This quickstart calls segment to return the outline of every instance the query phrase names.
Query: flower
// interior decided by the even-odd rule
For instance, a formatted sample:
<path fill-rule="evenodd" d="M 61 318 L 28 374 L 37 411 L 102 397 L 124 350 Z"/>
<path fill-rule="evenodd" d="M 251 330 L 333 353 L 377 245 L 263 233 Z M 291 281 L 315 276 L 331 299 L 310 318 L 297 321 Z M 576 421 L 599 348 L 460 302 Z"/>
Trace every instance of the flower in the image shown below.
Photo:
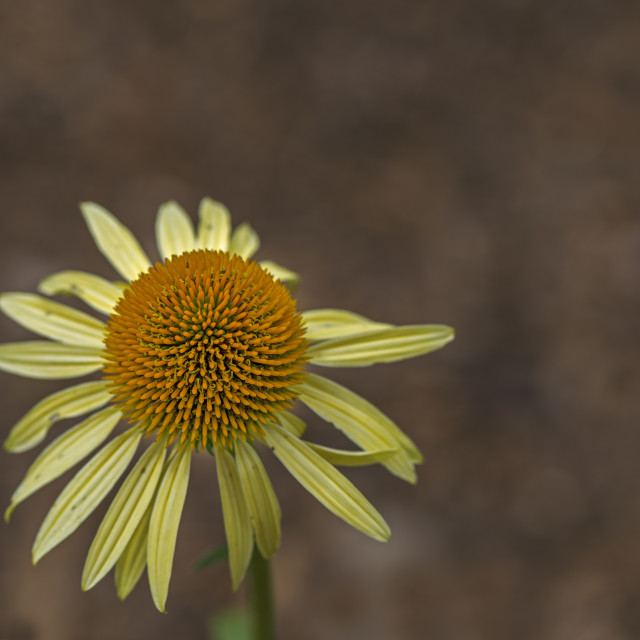
<path fill-rule="evenodd" d="M 127 282 L 112 282 L 83 271 L 63 271 L 42 280 L 38 289 L 46 295 L 71 294 L 108 317 L 107 324 L 93 316 L 31 293 L 6 293 L 0 296 L 0 308 L 20 325 L 51 340 L 0 344 L 0 370 L 33 378 L 66 379 L 102 371 L 102 378 L 63 389 L 41 400 L 13 427 L 4 446 L 11 452 L 23 452 L 43 442 L 51 426 L 62 419 L 90 415 L 60 435 L 39 455 L 12 496 L 6 519 L 20 502 L 97 450 L 64 488 L 43 521 L 33 547 L 34 563 L 70 535 L 94 510 L 123 475 L 145 434 L 156 436 L 126 476 L 97 531 L 84 566 L 81 588 L 90 589 L 114 567 L 118 597 L 126 598 L 146 567 L 153 601 L 164 612 L 176 539 L 194 453 L 208 453 L 215 456 L 233 588 L 243 579 L 255 544 L 265 558 L 275 553 L 280 541 L 280 507 L 255 445 L 259 442 L 269 447 L 294 477 L 329 510 L 374 539 L 387 540 L 391 532 L 380 514 L 335 466 L 379 463 L 404 480 L 416 482 L 415 465 L 423 460 L 414 443 L 388 418 L 367 401 L 333 381 L 306 371 L 306 364 L 340 367 L 361 366 L 404 359 L 438 349 L 454 338 L 452 329 L 442 325 L 390 326 L 343 310 L 323 309 L 299 313 L 286 284 L 297 280 L 296 274 L 272 262 L 251 261 L 259 246 L 258 235 L 245 223 L 231 232 L 230 216 L 223 205 L 205 197 L 200 206 L 197 234 L 188 215 L 173 201 L 160 207 L 155 228 L 162 261 L 152 264 L 130 231 L 101 206 L 87 202 L 80 207 L 96 245 Z M 340 430 L 361 449 L 352 452 L 303 441 L 304 421 L 289 412 L 296 398 Z M 123 418 L 131 425 L 101 447 Z"/>

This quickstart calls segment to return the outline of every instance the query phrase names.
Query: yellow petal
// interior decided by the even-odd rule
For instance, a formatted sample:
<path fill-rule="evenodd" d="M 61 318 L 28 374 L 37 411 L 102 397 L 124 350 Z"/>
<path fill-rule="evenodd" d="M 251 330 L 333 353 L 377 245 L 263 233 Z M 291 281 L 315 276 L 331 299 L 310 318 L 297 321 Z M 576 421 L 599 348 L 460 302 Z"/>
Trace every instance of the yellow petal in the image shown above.
<path fill-rule="evenodd" d="M 118 598 L 125 599 L 138 582 L 147 563 L 149 525 L 155 501 L 155 495 L 137 526 L 133 534 L 116 563 L 115 580 Z M 178 450 L 174 447 L 169 455 L 165 459 L 161 478 L 163 478 Z M 156 487 L 156 495 L 162 482 L 161 480 Z"/>
<path fill-rule="evenodd" d="M 253 549 L 253 531 L 249 509 L 242 486 L 239 474 L 233 457 L 227 450 L 215 448 L 217 467 L 217 472 L 221 498 L 224 524 L 229 552 L 229 561 L 233 590 L 237 588 L 244 576 L 251 558 Z"/>
<path fill-rule="evenodd" d="M 57 303 L 37 295 L 25 293 L 5 293 L 0 296 L 0 307 L 5 314 L 24 327 L 45 337 L 69 344 L 101 348 L 103 344 L 106 325 L 93 317 L 62 304 Z"/>
<path fill-rule="evenodd" d="M 203 249 L 227 251 L 229 247 L 231 225 L 231 221 L 229 213 L 225 206 L 209 198 L 205 198 L 200 202 L 199 213 L 200 223 L 198 228 L 197 247 Z"/>
<path fill-rule="evenodd" d="M 120 599 L 124 600 L 135 586 L 140 578 L 146 565 L 147 558 L 148 536 L 149 526 L 153 505 L 153 501 L 147 508 L 130 539 L 116 563 L 115 575 L 115 579 L 117 594 Z"/>
<path fill-rule="evenodd" d="M 142 433 L 138 427 L 134 427 L 114 439 L 104 447 L 75 475 L 56 500 L 41 526 L 33 546 L 32 555 L 34 565 L 43 556 L 65 539 L 95 510 L 125 470 L 137 447 Z"/>
<path fill-rule="evenodd" d="M 236 464 L 247 501 L 258 547 L 264 557 L 269 557 L 276 551 L 279 545 L 281 532 L 280 525 L 281 514 L 279 504 L 271 483 L 258 454 L 251 445 L 241 440 L 236 440 Z"/>
<path fill-rule="evenodd" d="M 78 377 L 91 373 L 100 369 L 104 364 L 102 360 L 103 349 L 99 348 L 71 345 L 42 341 L 24 341 L 26 342 L 6 343 L 0 345 L 0 370 L 22 376 L 40 379 L 60 379 Z"/>
<path fill-rule="evenodd" d="M 312 342 L 356 335 L 373 331 L 391 328 L 392 325 L 373 321 L 349 311 L 334 309 L 319 309 L 302 312 L 302 317 L 306 326 L 306 338 Z"/>
<path fill-rule="evenodd" d="M 398 452 L 398 449 L 382 449 L 374 451 L 351 451 L 332 448 L 308 442 L 306 444 L 328 462 L 337 466 L 348 466 L 352 467 L 359 466 L 365 466 L 382 462 L 388 459 Z"/>
<path fill-rule="evenodd" d="M 77 296 L 87 304 L 98 311 L 108 315 L 111 314 L 117 302 L 122 295 L 122 290 L 108 280 L 91 274 L 78 271 L 62 271 L 49 276 L 40 282 L 38 288 L 41 293 L 48 295 L 65 294 Z"/>
<path fill-rule="evenodd" d="M 309 360 L 315 365 L 339 367 L 349 367 L 366 366 L 377 363 L 392 362 L 422 355 L 440 348 L 454 339 L 453 328 L 441 325 L 416 325 L 390 328 L 349 337 L 329 340 L 312 346 L 308 351 Z"/>
<path fill-rule="evenodd" d="M 184 446 L 170 462 L 164 474 L 155 500 L 150 523 L 147 553 L 148 572 L 151 594 L 155 605 L 159 611 L 164 612 L 168 591 L 177 534 L 189 479 L 189 472 L 192 452 L 189 446 Z"/>
<path fill-rule="evenodd" d="M 251 258 L 257 251 L 260 245 L 259 237 L 252 227 L 248 223 L 243 223 L 235 229 L 231 237 L 229 251 L 232 255 L 236 254 L 245 259 Z"/>
<path fill-rule="evenodd" d="M 48 396 L 35 405 L 12 429 L 4 445 L 7 450 L 16 453 L 30 449 L 40 443 L 45 437 L 50 427 L 60 420 L 85 414 L 106 404 L 112 396 L 108 391 L 108 383 L 103 381 L 85 383 L 64 389 Z"/>
<path fill-rule="evenodd" d="M 329 510 L 352 526 L 373 538 L 382 541 L 389 540 L 390 530 L 383 518 L 351 482 L 329 463 L 302 441 L 290 434 L 277 424 L 269 424 L 265 429 L 265 437 L 279 459 L 294 477 Z"/>
<path fill-rule="evenodd" d="M 130 230 L 117 220 L 112 214 L 102 207 L 94 203 L 81 203 L 81 209 L 92 236 L 99 249 L 117 271 L 128 281 L 135 280 L 141 273 L 145 272 L 152 266 L 148 258 Z"/>
<path fill-rule="evenodd" d="M 36 459 L 31 465 L 24 478 L 11 497 L 11 504 L 5 514 L 5 520 L 8 520 L 15 507 L 39 489 L 60 476 L 100 445 L 108 436 L 121 418 L 121 414 L 117 407 L 110 407 L 94 414 L 74 427 L 66 431 L 50 444 Z"/>
<path fill-rule="evenodd" d="M 164 440 L 150 445 L 129 474 L 110 506 L 100 526 L 89 551 L 82 575 L 82 589 L 87 590 L 93 587 L 113 566 L 129 541 L 152 499 L 162 470 L 166 450 Z"/>
<path fill-rule="evenodd" d="M 415 483 L 416 479 L 414 464 L 422 462 L 422 456 L 416 446 L 405 433 L 398 428 L 391 420 L 373 405 L 360 396 L 331 380 L 309 373 L 300 387 L 300 400 L 321 417 L 333 424 L 351 440 L 363 449 L 369 451 L 402 448 L 399 452 L 382 463 L 390 472 L 407 481 Z"/>
<path fill-rule="evenodd" d="M 284 411 L 278 411 L 277 415 L 279 423 L 288 431 L 297 437 L 301 437 L 304 433 L 306 429 L 306 424 L 303 420 L 291 413 Z"/>
<path fill-rule="evenodd" d="M 266 270 L 272 275 L 274 279 L 278 280 L 284 283 L 297 283 L 301 277 L 298 274 L 274 262 L 265 260 L 259 263 L 262 268 Z"/>
<path fill-rule="evenodd" d="M 162 205 L 159 209 L 156 221 L 156 235 L 159 252 L 164 260 L 174 255 L 180 255 L 185 252 L 193 251 L 195 247 L 195 239 L 193 225 L 189 217 L 182 207 L 172 200 Z"/>

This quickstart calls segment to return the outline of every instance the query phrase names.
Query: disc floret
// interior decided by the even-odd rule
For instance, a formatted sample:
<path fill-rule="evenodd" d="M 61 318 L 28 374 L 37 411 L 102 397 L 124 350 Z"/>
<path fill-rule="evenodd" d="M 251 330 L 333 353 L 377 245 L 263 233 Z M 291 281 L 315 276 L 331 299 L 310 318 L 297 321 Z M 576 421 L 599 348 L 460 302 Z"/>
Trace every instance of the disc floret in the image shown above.
<path fill-rule="evenodd" d="M 197 250 L 184 253 L 156 264 L 130 284 L 111 315 L 105 342 L 107 364 L 104 369 L 106 378 L 111 381 L 111 393 L 129 421 L 141 421 L 148 433 L 167 434 L 169 443 L 179 436 L 180 443 L 190 442 L 192 448 L 231 446 L 236 438 L 250 439 L 262 430 L 260 425 L 274 419 L 276 411 L 290 408 L 297 395 L 296 384 L 302 380 L 307 345 L 301 318 L 287 289 L 256 263 L 221 251 Z"/>

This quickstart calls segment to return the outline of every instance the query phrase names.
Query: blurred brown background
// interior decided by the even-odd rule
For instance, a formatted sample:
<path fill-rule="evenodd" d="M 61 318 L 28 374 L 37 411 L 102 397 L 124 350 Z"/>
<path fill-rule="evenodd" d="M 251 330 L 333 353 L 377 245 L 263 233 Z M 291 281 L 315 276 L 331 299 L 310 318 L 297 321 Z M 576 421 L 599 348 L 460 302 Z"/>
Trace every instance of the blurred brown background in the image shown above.
<path fill-rule="evenodd" d="M 282 640 L 624 640 L 640 638 L 640 450 L 639 352 L 640 296 L 640 6 L 637 2 L 498 0 L 255 1 L 109 2 L 23 0 L 0 3 L 0 289 L 33 291 L 42 276 L 71 267 L 114 277 L 83 224 L 76 203 L 89 198 L 106 206 L 130 226 L 155 258 L 153 222 L 157 205 L 174 197 L 194 215 L 201 196 L 209 195 L 229 205 L 236 223 L 249 219 L 262 236 L 260 259 L 271 258 L 303 274 L 300 308 L 339 307 L 395 323 L 441 322 L 457 327 L 457 340 L 441 352 L 404 363 L 334 373 L 334 377 L 378 404 L 415 439 L 427 458 L 414 488 L 373 467 L 347 473 L 386 516 L 394 534 L 387 546 L 367 540 L 324 510 L 272 459 L 266 460 L 284 511 L 284 539 L 275 563 L 279 627 Z M 79 587 L 82 564 L 103 510 L 33 569 L 29 551 L 38 526 L 65 481 L 44 490 L 18 509 L 9 527 L 0 526 L 0 638 L 4 640 L 206 639 L 206 617 L 243 601 L 244 593 L 231 594 L 226 566 L 193 575 L 190 564 L 208 547 L 223 540 L 214 465 L 202 457 L 194 469 L 179 538 L 167 616 L 156 613 L 144 582 L 121 604 L 108 577 L 87 595 Z M 1 375 L 4 432 L 45 394 L 65 385 Z M 1 457 L 0 502 L 5 505 L 36 453 Z M 26 339 L 27 333 L 3 318 L 0 323 L 3 341 Z M 319 419 L 309 431 L 315 439 L 336 442 Z"/>

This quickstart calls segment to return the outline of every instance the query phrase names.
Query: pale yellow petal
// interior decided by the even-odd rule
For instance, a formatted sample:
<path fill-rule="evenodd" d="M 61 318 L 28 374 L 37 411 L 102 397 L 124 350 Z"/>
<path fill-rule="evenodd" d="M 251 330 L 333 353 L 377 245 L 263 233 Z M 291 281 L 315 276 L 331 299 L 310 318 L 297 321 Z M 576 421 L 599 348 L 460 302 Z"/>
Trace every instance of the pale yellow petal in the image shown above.
<path fill-rule="evenodd" d="M 247 501 L 254 529 L 257 546 L 264 557 L 270 557 L 279 547 L 281 531 L 280 526 L 281 513 L 278 501 L 266 471 L 255 449 L 249 444 L 241 440 L 236 440 L 236 464 Z"/>
<path fill-rule="evenodd" d="M 190 447 L 184 446 L 170 462 L 163 476 L 155 501 L 150 523 L 147 553 L 148 572 L 151 594 L 155 605 L 159 611 L 164 612 L 167 598 L 177 534 L 188 484 L 191 458 L 192 453 Z"/>
<path fill-rule="evenodd" d="M 114 281 L 112 284 L 120 291 L 120 295 L 122 296 L 130 286 L 129 283 L 122 281 Z"/>
<path fill-rule="evenodd" d="M 188 215 L 178 203 L 171 201 L 160 206 L 156 221 L 156 235 L 159 252 L 164 260 L 174 255 L 180 255 L 185 252 L 193 251 L 195 247 L 195 238 L 193 225 Z"/>
<path fill-rule="evenodd" d="M 50 339 L 69 344 L 101 348 L 103 344 L 106 327 L 104 323 L 84 313 L 34 294 L 24 293 L 5 293 L 0 296 L 0 307 L 5 314 L 27 329 Z"/>
<path fill-rule="evenodd" d="M 301 312 L 306 328 L 306 338 L 312 342 L 337 338 L 341 338 L 384 329 L 390 329 L 392 325 L 373 321 L 354 313 L 345 310 L 331 309 L 318 309 Z"/>
<path fill-rule="evenodd" d="M 377 408 L 360 396 L 331 380 L 309 373 L 300 387 L 299 399 L 316 413 L 334 425 L 351 440 L 366 451 L 401 448 L 399 452 L 382 463 L 390 472 L 407 481 L 414 483 L 416 479 L 414 464 L 422 462 L 422 456 L 417 447 L 405 433 Z"/>
<path fill-rule="evenodd" d="M 304 433 L 306 429 L 306 424 L 303 420 L 291 413 L 286 411 L 279 411 L 277 414 L 278 420 L 284 428 L 297 437 L 301 437 Z"/>
<path fill-rule="evenodd" d="M 258 250 L 260 245 L 260 241 L 258 236 L 254 229 L 247 223 L 243 223 L 233 230 L 230 242 L 229 253 L 233 255 L 236 254 L 245 259 L 250 259 Z"/>
<path fill-rule="evenodd" d="M 102 207 L 94 203 L 87 202 L 81 204 L 81 209 L 90 232 L 99 249 L 117 271 L 128 281 L 135 280 L 142 273 L 147 271 L 152 265 L 145 253 L 131 231 L 116 219 L 112 214 Z"/>
<path fill-rule="evenodd" d="M 118 598 L 125 599 L 137 583 L 141 576 L 147 563 L 149 525 L 155 502 L 155 495 L 137 526 L 133 534 L 116 563 L 115 580 Z M 161 478 L 163 478 L 178 450 L 174 447 L 165 459 Z M 156 487 L 156 495 L 162 480 Z"/>
<path fill-rule="evenodd" d="M 400 450 L 398 449 L 384 449 L 373 451 L 352 451 L 333 448 L 313 443 L 307 442 L 306 444 L 328 462 L 337 466 L 365 466 L 380 463 L 390 458 Z"/>
<path fill-rule="evenodd" d="M 147 554 L 149 526 L 153 505 L 153 501 L 147 508 L 130 539 L 116 563 L 115 576 L 115 582 L 118 597 L 122 600 L 126 598 L 135 586 L 143 573 L 147 560 Z"/>
<path fill-rule="evenodd" d="M 135 452 L 142 434 L 138 427 L 134 427 L 114 439 L 99 451 L 70 481 L 54 503 L 41 526 L 33 546 L 32 555 L 34 565 L 43 556 L 74 532 L 77 528 L 99 505 L 125 470 Z"/>
<path fill-rule="evenodd" d="M 115 306 L 122 295 L 122 290 L 113 283 L 101 277 L 80 271 L 62 271 L 49 276 L 40 282 L 38 288 L 41 293 L 48 295 L 64 294 L 77 296 L 87 304 L 98 311 L 107 315 L 111 314 Z"/>
<path fill-rule="evenodd" d="M 231 219 L 228 210 L 224 205 L 209 198 L 205 198 L 200 202 L 199 213 L 200 222 L 199 224 L 197 240 L 197 248 L 204 249 L 227 251 L 229 247 L 231 227 Z"/>
<path fill-rule="evenodd" d="M 301 277 L 296 273 L 271 261 L 266 260 L 259 262 L 260 266 L 271 274 L 273 278 L 284 283 L 297 283 Z"/>
<path fill-rule="evenodd" d="M 163 467 L 166 449 L 164 440 L 150 445 L 131 471 L 113 500 L 95 536 L 86 560 L 82 577 L 82 590 L 88 590 L 101 580 L 114 565 L 128 543 L 152 499 Z"/>
<path fill-rule="evenodd" d="M 6 343 L 0 345 L 0 370 L 10 373 L 38 379 L 63 379 L 83 376 L 98 370 L 105 364 L 102 359 L 103 349 L 99 348 L 64 344 L 44 341 L 24 341 L 26 342 Z"/>
<path fill-rule="evenodd" d="M 349 337 L 329 340 L 312 346 L 308 351 L 309 360 L 316 365 L 338 367 L 351 367 L 366 366 L 377 363 L 392 362 L 422 355 L 443 347 L 454 338 L 453 328 L 441 325 L 416 325 L 390 328 Z"/>
<path fill-rule="evenodd" d="M 290 434 L 277 424 L 269 424 L 265 429 L 265 436 L 274 453 L 294 477 L 329 510 L 352 526 L 373 538 L 382 541 L 389 540 L 390 530 L 383 518 L 353 484 L 327 461 L 302 441 Z"/>
<path fill-rule="evenodd" d="M 24 478 L 11 497 L 11 504 L 5 513 L 5 520 L 8 520 L 15 507 L 39 489 L 63 474 L 95 449 L 107 438 L 121 418 L 121 413 L 117 407 L 110 407 L 94 414 L 74 427 L 67 430 L 50 444 L 36 459 L 29 468 Z"/>
<path fill-rule="evenodd" d="M 101 407 L 108 402 L 112 395 L 108 392 L 109 384 L 105 381 L 96 381 L 73 386 L 49 395 L 34 406 L 12 429 L 4 445 L 7 450 L 15 453 L 25 451 L 39 444 L 45 437 L 52 425 L 62 419 L 80 416 Z"/>
<path fill-rule="evenodd" d="M 229 562 L 233 589 L 235 590 L 244 577 L 252 555 L 253 547 L 253 530 L 249 508 L 247 503 L 238 471 L 233 457 L 227 450 L 215 448 L 217 467 L 217 472 L 221 498 L 224 523 L 229 554 Z"/>

